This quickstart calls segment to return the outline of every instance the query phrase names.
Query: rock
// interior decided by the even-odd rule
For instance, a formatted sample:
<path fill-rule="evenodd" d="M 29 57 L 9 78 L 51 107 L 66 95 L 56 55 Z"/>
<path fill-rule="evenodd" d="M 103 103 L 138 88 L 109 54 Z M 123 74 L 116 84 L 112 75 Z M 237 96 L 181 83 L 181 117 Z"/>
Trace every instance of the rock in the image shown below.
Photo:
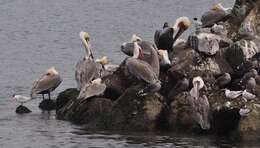
<path fill-rule="evenodd" d="M 164 99 L 162 96 L 157 93 L 153 93 L 146 95 L 148 96 L 141 97 L 137 97 L 136 94 L 140 89 L 143 86 L 139 85 L 137 86 L 133 86 L 127 89 L 114 104 L 113 107 L 111 117 L 112 121 L 111 125 L 111 129 L 120 130 L 142 131 L 152 131 L 156 129 L 157 127 L 159 116 L 163 109 L 164 105 Z"/>
<path fill-rule="evenodd" d="M 169 129 L 172 131 L 181 132 L 189 132 L 196 131 L 200 130 L 200 127 L 198 123 L 193 119 L 192 114 L 193 110 L 192 110 L 187 98 L 189 94 L 187 93 L 189 92 L 183 92 L 176 96 L 170 105 L 169 110 L 167 117 L 167 121 L 169 125 Z"/>
<path fill-rule="evenodd" d="M 228 36 L 229 38 L 233 38 L 235 39 L 242 23 L 246 18 L 252 11 L 253 10 L 258 8 L 259 10 L 259 0 L 253 0 L 255 1 L 249 0 L 236 0 L 232 10 L 232 12 L 228 21 L 228 27 L 229 25 L 228 32 Z"/>
<path fill-rule="evenodd" d="M 241 40 L 234 43 L 234 44 L 224 51 L 225 57 L 225 58 L 231 66 L 233 69 L 237 69 L 238 66 L 242 64 L 245 60 L 247 60 L 251 58 L 260 51 L 259 49 L 253 41 Z"/>
<path fill-rule="evenodd" d="M 104 97 L 109 98 L 113 100 L 116 100 L 124 91 L 130 84 L 128 80 L 127 82 L 127 76 L 125 74 L 126 69 L 125 65 L 125 61 L 124 61 L 120 64 L 119 68 L 116 71 L 109 75 L 102 78 L 102 80 L 106 85 L 106 90 L 104 96 Z"/>
<path fill-rule="evenodd" d="M 223 50 L 220 50 L 215 56 L 211 57 L 203 57 L 205 56 L 199 54 L 194 50 L 190 48 L 180 51 L 175 51 L 175 54 L 173 54 L 172 61 L 172 66 L 169 70 L 170 77 L 176 77 L 177 74 L 182 74 L 186 73 L 189 77 L 201 76 L 205 73 L 216 75 L 221 74 L 226 72 L 229 73 L 233 73 L 233 71 L 229 64 L 227 62 L 223 57 Z"/>
<path fill-rule="evenodd" d="M 44 111 L 49 111 L 57 109 L 56 108 L 56 102 L 53 100 L 48 99 L 44 99 L 41 103 L 40 101 L 39 108 Z"/>
<path fill-rule="evenodd" d="M 18 106 L 16 109 L 16 113 L 19 114 L 23 114 L 33 112 L 31 110 L 26 107 L 22 105 Z"/>
<path fill-rule="evenodd" d="M 247 116 L 243 117 L 242 116 L 238 125 L 238 128 L 232 132 L 232 138 L 233 138 L 241 140 L 250 141 L 254 140 L 258 141 L 258 137 L 260 136 L 260 113 L 260 104 L 259 100 L 257 103 L 249 103 L 247 106 L 251 111 Z"/>
<path fill-rule="evenodd" d="M 76 124 L 86 124 L 88 129 L 94 129 L 98 128 L 99 129 L 103 129 L 107 127 L 108 125 L 107 121 L 110 121 L 109 115 L 111 111 L 112 107 L 112 102 L 110 99 L 102 98 L 98 98 L 92 97 L 94 98 L 82 99 L 77 99 L 71 100 L 63 107 L 57 111 L 57 118 L 60 119 L 68 120 Z"/>
<path fill-rule="evenodd" d="M 71 88 L 67 89 L 60 93 L 59 94 L 56 100 L 57 107 L 57 111 L 58 110 L 67 104 L 70 100 L 74 100 L 78 97 L 79 91 L 75 88 Z"/>

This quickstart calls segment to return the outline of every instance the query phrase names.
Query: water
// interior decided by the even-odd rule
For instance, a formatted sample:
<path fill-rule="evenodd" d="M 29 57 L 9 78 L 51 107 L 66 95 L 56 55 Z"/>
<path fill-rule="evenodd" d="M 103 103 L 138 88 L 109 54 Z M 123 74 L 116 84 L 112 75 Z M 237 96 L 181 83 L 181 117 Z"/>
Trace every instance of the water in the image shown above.
<path fill-rule="evenodd" d="M 69 122 L 56 120 L 54 112 L 50 113 L 42 113 L 38 108 L 38 104 L 40 100 L 34 100 L 26 105 L 33 111 L 30 115 L 17 115 L 14 111 L 18 104 L 9 99 L 12 94 L 29 95 L 30 89 L 34 80 L 49 67 L 54 66 L 64 78 L 63 82 L 53 95 L 56 96 L 58 92 L 71 87 L 75 87 L 74 76 L 74 67 L 76 62 L 85 54 L 78 33 L 83 30 L 89 32 L 91 36 L 91 40 L 96 57 L 107 55 L 112 63 L 119 63 L 125 57 L 120 51 L 120 44 L 129 40 L 132 34 L 136 33 L 146 40 L 152 41 L 155 29 L 160 28 L 165 21 L 173 23 L 177 17 L 181 16 L 198 17 L 213 4 L 222 1 L 218 0 L 124 0 L 35 0 L 0 0 L 0 69 L 0 148 L 30 148 L 65 147 L 69 148 L 84 147 L 187 147 L 195 146 L 220 147 L 242 147 L 246 145 L 256 146 L 256 143 L 251 143 L 235 145 L 225 140 L 218 140 L 214 137 L 204 136 L 200 137 L 192 135 L 178 135 L 170 133 L 117 133 L 109 131 L 83 131 L 77 126 L 70 124 Z M 233 0 L 226 1 L 222 0 L 223 4 L 228 6 L 232 6 Z"/>

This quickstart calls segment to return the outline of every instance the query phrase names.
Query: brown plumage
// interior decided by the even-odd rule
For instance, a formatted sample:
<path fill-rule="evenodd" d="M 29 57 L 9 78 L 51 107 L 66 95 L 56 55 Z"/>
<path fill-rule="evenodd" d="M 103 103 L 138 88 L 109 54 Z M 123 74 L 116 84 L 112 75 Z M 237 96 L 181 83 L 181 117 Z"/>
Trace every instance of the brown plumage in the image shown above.
<path fill-rule="evenodd" d="M 50 92 L 54 91 L 60 84 L 62 81 L 62 79 L 58 72 L 56 71 L 54 67 L 53 67 L 49 69 L 48 69 L 46 73 L 42 75 L 39 79 L 34 82 L 31 92 L 31 97 L 33 98 L 38 94 L 42 94 L 44 100 L 44 94 L 48 94 L 50 100 Z"/>

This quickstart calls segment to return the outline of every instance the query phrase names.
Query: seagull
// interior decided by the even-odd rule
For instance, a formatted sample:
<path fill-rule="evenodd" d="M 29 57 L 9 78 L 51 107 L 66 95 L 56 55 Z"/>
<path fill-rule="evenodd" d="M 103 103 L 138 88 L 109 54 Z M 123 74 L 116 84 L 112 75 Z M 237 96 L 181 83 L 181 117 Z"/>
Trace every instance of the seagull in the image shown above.
<path fill-rule="evenodd" d="M 48 69 L 39 79 L 35 81 L 31 90 L 31 98 L 33 98 L 38 94 L 42 94 L 43 100 L 44 98 L 44 94 L 48 94 L 48 98 L 51 99 L 50 94 L 53 91 L 60 85 L 62 81 L 62 77 L 60 75 L 56 70 L 54 67 L 52 67 Z"/>
<path fill-rule="evenodd" d="M 242 95 L 243 91 L 231 91 L 228 89 L 223 89 L 225 90 L 225 94 L 226 98 L 233 99 L 234 99 Z"/>
<path fill-rule="evenodd" d="M 12 100 L 14 100 L 22 104 L 20 105 L 23 106 L 23 104 L 28 102 L 32 100 L 32 98 L 30 97 L 28 97 L 20 95 L 13 95 L 12 98 Z"/>

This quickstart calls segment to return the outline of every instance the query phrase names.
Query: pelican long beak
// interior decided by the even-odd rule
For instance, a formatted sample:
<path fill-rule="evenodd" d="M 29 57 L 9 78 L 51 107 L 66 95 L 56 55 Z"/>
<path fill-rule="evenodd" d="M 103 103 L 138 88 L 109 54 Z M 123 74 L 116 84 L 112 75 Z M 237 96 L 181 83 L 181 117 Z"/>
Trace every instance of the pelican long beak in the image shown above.
<path fill-rule="evenodd" d="M 140 47 L 139 52 L 139 54 L 138 59 L 142 59 L 140 60 L 144 59 L 144 55 L 142 49 Z"/>
<path fill-rule="evenodd" d="M 199 97 L 199 82 L 196 82 L 194 85 L 196 97 L 197 100 Z"/>
<path fill-rule="evenodd" d="M 181 36 L 186 29 L 182 27 L 180 28 L 179 29 L 175 36 L 173 40 L 173 46 L 174 44 L 179 37 Z"/>

